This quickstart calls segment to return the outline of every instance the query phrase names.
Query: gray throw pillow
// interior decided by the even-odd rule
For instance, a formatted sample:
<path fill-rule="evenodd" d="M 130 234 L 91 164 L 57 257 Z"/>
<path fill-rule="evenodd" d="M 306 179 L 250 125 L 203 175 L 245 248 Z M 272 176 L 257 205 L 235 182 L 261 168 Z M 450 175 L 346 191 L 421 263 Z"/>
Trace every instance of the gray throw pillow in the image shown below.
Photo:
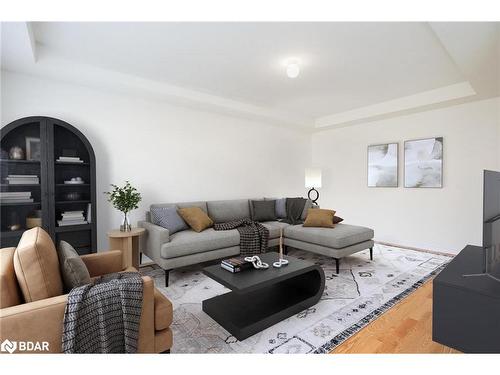
<path fill-rule="evenodd" d="M 287 217 L 286 212 L 286 198 L 264 198 L 264 200 L 274 200 L 275 202 L 275 210 L 276 216 L 278 219 L 282 219 Z"/>
<path fill-rule="evenodd" d="M 302 213 L 301 218 L 303 220 L 305 220 L 307 216 L 308 210 L 313 207 L 313 205 L 312 200 L 308 199 L 307 199 L 304 206 L 304 209 Z"/>
<path fill-rule="evenodd" d="M 165 228 L 169 230 L 169 234 L 171 235 L 179 231 L 186 230 L 190 228 L 178 213 L 176 205 L 171 207 L 156 207 L 151 209 L 151 219 L 153 224 L 158 225 Z"/>
<path fill-rule="evenodd" d="M 250 219 L 252 219 L 254 215 L 253 208 L 253 201 L 262 201 L 268 199 L 266 198 L 257 198 L 253 199 L 249 199 L 249 207 L 250 215 Z"/>
<path fill-rule="evenodd" d="M 279 198 L 281 199 L 276 199 L 275 204 L 276 216 L 279 218 L 286 218 L 286 198 Z"/>
<path fill-rule="evenodd" d="M 65 241 L 60 241 L 57 251 L 59 260 L 60 268 L 66 292 L 74 288 L 83 285 L 90 283 L 90 275 L 85 264 L 76 251 L 70 244 Z"/>
<path fill-rule="evenodd" d="M 264 200 L 262 201 L 252 201 L 253 213 L 252 220 L 261 222 L 266 221 L 271 221 L 276 220 L 275 200 Z"/>

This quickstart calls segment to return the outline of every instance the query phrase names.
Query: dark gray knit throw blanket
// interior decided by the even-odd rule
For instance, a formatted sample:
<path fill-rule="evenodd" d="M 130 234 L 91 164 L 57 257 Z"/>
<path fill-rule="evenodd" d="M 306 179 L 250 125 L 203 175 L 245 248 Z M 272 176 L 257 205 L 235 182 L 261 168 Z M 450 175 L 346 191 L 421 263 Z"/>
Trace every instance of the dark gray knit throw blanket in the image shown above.
<path fill-rule="evenodd" d="M 242 219 L 240 220 L 236 220 L 224 223 L 218 223 L 214 224 L 214 230 L 228 230 L 237 229 L 240 235 L 240 254 L 243 256 L 265 253 L 267 249 L 269 237 L 269 230 L 260 223 L 247 219 Z"/>
<path fill-rule="evenodd" d="M 304 222 L 301 217 L 307 200 L 303 198 L 300 197 L 296 198 L 286 198 L 286 218 L 280 221 L 293 225 L 301 224 Z"/>
<path fill-rule="evenodd" d="M 64 353 L 135 353 L 137 349 L 143 292 L 143 282 L 139 273 L 133 272 L 111 274 L 99 277 L 92 283 L 71 289 L 69 294 L 64 316 L 62 343 L 62 349 Z"/>

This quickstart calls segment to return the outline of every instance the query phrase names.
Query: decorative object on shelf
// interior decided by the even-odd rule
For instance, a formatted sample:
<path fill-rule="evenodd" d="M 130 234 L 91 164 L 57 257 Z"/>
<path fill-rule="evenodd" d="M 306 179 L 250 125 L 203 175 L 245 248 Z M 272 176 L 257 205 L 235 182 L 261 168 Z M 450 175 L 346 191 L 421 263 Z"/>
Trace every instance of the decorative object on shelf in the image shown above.
<path fill-rule="evenodd" d="M 64 184 L 73 185 L 78 185 L 83 184 L 86 182 L 80 177 L 75 177 L 68 180 L 64 181 Z"/>
<path fill-rule="evenodd" d="M 273 267 L 278 268 L 279 268 L 283 266 L 288 265 L 289 261 L 286 259 L 284 259 L 283 246 L 283 230 L 284 229 L 280 228 L 279 247 L 279 259 L 278 261 L 273 263 Z"/>
<path fill-rule="evenodd" d="M 368 187 L 398 187 L 398 143 L 391 143 L 387 144 L 372 145 L 368 146 Z"/>
<path fill-rule="evenodd" d="M 26 217 L 26 228 L 29 229 L 36 227 L 42 227 L 42 211 L 40 210 L 35 210 L 29 214 L 30 215 Z"/>
<path fill-rule="evenodd" d="M 268 269 L 269 267 L 270 266 L 266 263 L 262 262 L 259 256 L 252 256 L 250 257 L 245 257 L 244 260 L 252 263 L 255 269 Z"/>
<path fill-rule="evenodd" d="M 120 227 L 120 231 L 131 231 L 131 225 L 129 220 L 128 213 L 134 209 L 138 209 L 138 204 L 142 199 L 141 195 L 136 188 L 131 185 L 127 180 L 124 187 L 120 187 L 114 184 L 110 184 L 113 190 L 109 192 L 105 192 L 108 196 L 108 201 L 117 209 L 122 212 L 124 216 L 122 224 Z"/>
<path fill-rule="evenodd" d="M 68 192 L 64 194 L 64 199 L 68 201 L 74 201 L 81 200 L 82 196 L 83 195 L 79 192 Z"/>
<path fill-rule="evenodd" d="M 8 229 L 11 231 L 17 231 L 21 229 L 21 225 L 19 224 L 12 224 L 8 226 Z"/>
<path fill-rule="evenodd" d="M 319 198 L 319 192 L 315 188 L 321 188 L 322 176 L 321 169 L 317 168 L 306 168 L 305 173 L 305 187 L 310 189 L 308 192 L 308 198 L 312 201 L 315 206 Z M 314 199 L 311 195 L 313 192 L 317 195 Z"/>
<path fill-rule="evenodd" d="M 9 155 L 9 159 L 14 160 L 24 160 L 24 152 L 22 148 L 18 146 L 14 146 L 10 148 Z"/>
<path fill-rule="evenodd" d="M 410 188 L 442 188 L 442 183 L 443 146 L 443 137 L 425 139 L 405 141 L 405 187 Z"/>
<path fill-rule="evenodd" d="M 9 216 L 9 225 L 7 226 L 8 230 L 12 231 L 16 231 L 21 229 L 21 226 L 18 213 L 16 211 L 12 211 Z"/>
<path fill-rule="evenodd" d="M 41 160 L 41 145 L 40 138 L 30 137 L 26 137 L 26 159 L 29 160 L 34 160 L 38 161 Z"/>
<path fill-rule="evenodd" d="M 92 207 L 91 203 L 88 203 L 86 215 L 86 219 L 88 223 L 91 223 L 92 211 Z"/>

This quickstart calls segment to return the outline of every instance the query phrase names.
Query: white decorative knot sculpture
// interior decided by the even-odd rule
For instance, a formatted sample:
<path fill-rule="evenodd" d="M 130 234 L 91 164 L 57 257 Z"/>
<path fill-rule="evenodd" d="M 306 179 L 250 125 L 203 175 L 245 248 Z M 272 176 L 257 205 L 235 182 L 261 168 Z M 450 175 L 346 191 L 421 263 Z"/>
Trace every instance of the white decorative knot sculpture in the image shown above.
<path fill-rule="evenodd" d="M 244 260 L 253 264 L 254 268 L 259 269 L 265 269 L 269 268 L 269 265 L 266 263 L 262 262 L 259 256 L 253 256 L 249 257 L 245 257 Z"/>

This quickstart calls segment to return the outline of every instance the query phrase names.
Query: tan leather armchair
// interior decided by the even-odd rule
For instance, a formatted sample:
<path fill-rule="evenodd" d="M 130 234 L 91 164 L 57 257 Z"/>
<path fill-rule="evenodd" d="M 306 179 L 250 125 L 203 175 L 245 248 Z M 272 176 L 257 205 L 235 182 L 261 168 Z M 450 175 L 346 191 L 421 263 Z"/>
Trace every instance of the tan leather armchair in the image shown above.
<path fill-rule="evenodd" d="M 61 345 L 64 313 L 68 295 L 63 293 L 63 287 L 56 250 L 50 237 L 42 228 L 33 228 L 24 233 L 17 248 L 4 248 L 0 250 L 0 344 L 8 340 L 16 343 L 16 352 L 35 353 L 61 353 Z M 154 353 L 169 352 L 173 341 L 170 326 L 172 322 L 172 303 L 156 289 L 150 277 L 143 277 L 143 300 L 139 331 L 138 353 Z M 121 250 L 114 250 L 81 256 L 88 269 L 91 277 L 123 271 Z M 39 346 L 21 344 L 21 342 L 39 343 Z M 135 271 L 132 267 L 125 271 Z"/>

